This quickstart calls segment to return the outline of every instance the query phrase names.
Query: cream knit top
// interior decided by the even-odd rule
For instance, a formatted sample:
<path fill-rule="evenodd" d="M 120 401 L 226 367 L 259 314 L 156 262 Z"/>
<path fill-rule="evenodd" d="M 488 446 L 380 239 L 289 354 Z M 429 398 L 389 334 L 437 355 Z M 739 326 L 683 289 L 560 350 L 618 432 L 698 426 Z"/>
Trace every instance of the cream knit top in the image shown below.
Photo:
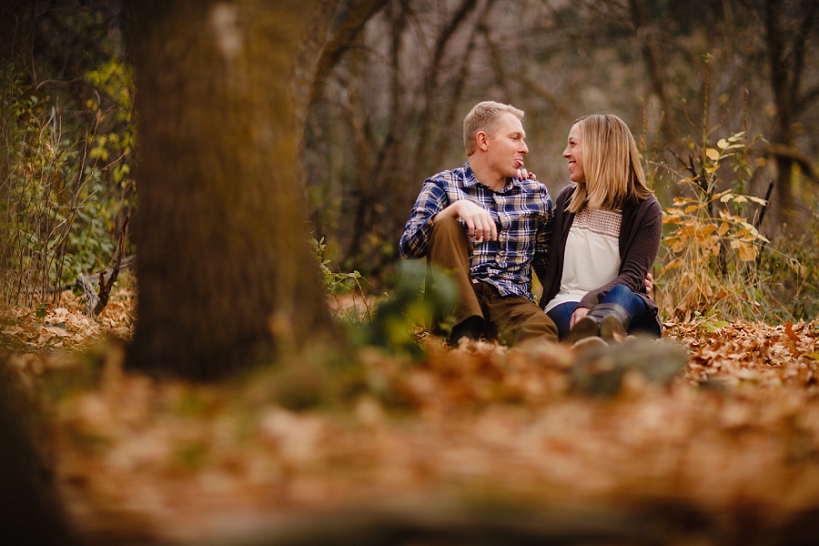
<path fill-rule="evenodd" d="M 584 209 L 576 215 L 568 234 L 565 250 L 563 269 L 559 293 L 544 307 L 547 312 L 558 305 L 567 302 L 579 302 L 585 294 L 610 282 L 617 277 L 620 265 L 620 258 L 618 245 L 622 216 L 620 211 Z"/>

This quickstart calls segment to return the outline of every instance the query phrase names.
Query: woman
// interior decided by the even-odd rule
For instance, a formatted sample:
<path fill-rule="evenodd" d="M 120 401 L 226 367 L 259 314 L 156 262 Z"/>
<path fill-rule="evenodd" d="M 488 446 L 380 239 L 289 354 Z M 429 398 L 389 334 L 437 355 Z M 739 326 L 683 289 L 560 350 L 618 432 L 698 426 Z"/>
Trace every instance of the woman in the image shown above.
<path fill-rule="evenodd" d="M 544 288 L 541 304 L 558 327 L 560 339 L 572 342 L 593 335 L 609 340 L 631 333 L 643 332 L 657 337 L 661 336 L 661 324 L 657 316 L 657 305 L 646 295 L 645 278 L 657 255 L 661 238 L 662 210 L 652 191 L 648 189 L 634 138 L 625 123 L 615 115 L 601 114 L 579 118 L 571 129 L 563 156 L 567 161 L 572 183 L 557 196 L 547 272 L 542 280 Z"/>

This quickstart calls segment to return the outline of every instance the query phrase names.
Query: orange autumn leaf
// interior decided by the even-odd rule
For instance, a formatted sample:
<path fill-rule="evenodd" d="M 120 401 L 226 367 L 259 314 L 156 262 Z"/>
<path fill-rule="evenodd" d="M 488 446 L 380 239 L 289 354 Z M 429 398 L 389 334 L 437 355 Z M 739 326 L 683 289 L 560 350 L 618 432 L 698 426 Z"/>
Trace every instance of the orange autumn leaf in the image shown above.
<path fill-rule="evenodd" d="M 788 320 L 785 325 L 785 333 L 791 340 L 795 341 L 799 338 L 796 334 L 793 329 L 793 323 L 789 320 Z"/>

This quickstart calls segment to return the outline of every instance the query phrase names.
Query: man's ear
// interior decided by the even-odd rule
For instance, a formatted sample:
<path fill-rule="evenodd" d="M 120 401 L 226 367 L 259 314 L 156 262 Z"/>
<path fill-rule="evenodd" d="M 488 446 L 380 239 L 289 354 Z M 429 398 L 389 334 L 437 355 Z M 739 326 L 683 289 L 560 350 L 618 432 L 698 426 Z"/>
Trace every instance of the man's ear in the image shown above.
<path fill-rule="evenodd" d="M 488 138 L 487 134 L 483 131 L 479 131 L 476 135 L 476 147 L 481 150 L 485 152 L 488 148 Z"/>

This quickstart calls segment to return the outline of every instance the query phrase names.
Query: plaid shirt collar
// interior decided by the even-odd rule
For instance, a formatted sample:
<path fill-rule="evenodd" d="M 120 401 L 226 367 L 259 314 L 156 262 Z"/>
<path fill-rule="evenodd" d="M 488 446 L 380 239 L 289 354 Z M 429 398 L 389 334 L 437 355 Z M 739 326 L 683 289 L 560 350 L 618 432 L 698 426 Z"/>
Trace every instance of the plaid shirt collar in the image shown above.
<path fill-rule="evenodd" d="M 463 167 L 466 177 L 464 184 L 464 188 L 471 188 L 475 186 L 480 185 L 490 191 L 496 191 L 479 182 L 471 168 L 468 160 Z M 495 193 L 505 193 L 509 191 L 520 184 L 516 177 L 506 178 L 506 184 L 503 188 Z"/>

